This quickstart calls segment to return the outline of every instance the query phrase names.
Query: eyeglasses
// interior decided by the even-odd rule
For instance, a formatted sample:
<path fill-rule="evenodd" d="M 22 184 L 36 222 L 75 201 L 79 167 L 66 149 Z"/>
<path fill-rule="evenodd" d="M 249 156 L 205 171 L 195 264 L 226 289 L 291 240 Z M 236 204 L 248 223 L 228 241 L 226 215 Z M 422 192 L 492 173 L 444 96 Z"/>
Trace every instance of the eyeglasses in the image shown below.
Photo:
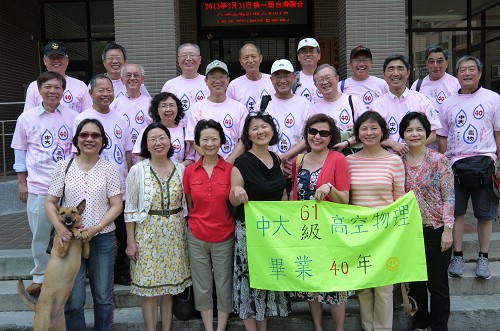
<path fill-rule="evenodd" d="M 147 141 L 149 143 L 156 144 L 158 142 L 162 143 L 164 142 L 169 138 L 166 136 L 158 136 L 160 137 L 156 137 L 148 138 Z"/>
<path fill-rule="evenodd" d="M 140 78 L 143 76 L 140 74 L 127 74 L 124 76 L 128 79 L 133 78 Z"/>
<path fill-rule="evenodd" d="M 277 81 L 281 81 L 283 79 L 287 80 L 288 79 L 291 77 L 291 73 L 286 73 L 288 74 L 278 74 L 280 75 L 276 74 L 277 75 L 273 74 L 272 77 L 273 78 L 277 80 Z"/>
<path fill-rule="evenodd" d="M 104 58 L 107 59 L 105 60 L 111 62 L 115 60 L 118 61 L 123 61 L 124 59 L 123 57 L 119 56 L 111 56 Z"/>
<path fill-rule="evenodd" d="M 199 54 L 189 53 L 184 53 L 182 54 L 181 54 L 177 57 L 184 59 L 184 60 L 190 58 L 196 59 L 196 58 L 200 56 Z"/>
<path fill-rule="evenodd" d="M 357 58 L 359 59 L 355 59 L 352 61 L 358 64 L 361 63 L 368 63 L 372 60 L 369 58 Z"/>
<path fill-rule="evenodd" d="M 171 109 L 177 109 L 177 105 L 174 103 L 169 104 L 163 103 L 161 104 L 159 104 L 158 108 Z"/>
<path fill-rule="evenodd" d="M 94 140 L 102 137 L 103 136 L 99 133 L 95 132 L 81 132 L 78 134 L 79 138 L 84 139 L 88 139 L 89 135 Z"/>
<path fill-rule="evenodd" d="M 317 77 L 315 81 L 320 84 L 322 84 L 324 82 L 329 81 L 334 77 L 336 76 L 329 75 L 327 76 Z"/>
<path fill-rule="evenodd" d="M 314 128 L 309 128 L 308 130 L 308 134 L 315 136 L 319 133 L 320 137 L 327 137 L 331 135 L 331 132 L 327 130 L 318 130 Z"/>
<path fill-rule="evenodd" d="M 435 59 L 430 59 L 426 61 L 428 63 L 426 64 L 433 65 L 437 64 L 439 65 L 444 63 L 445 61 L 445 59 L 441 59 L 433 60 Z"/>
<path fill-rule="evenodd" d="M 250 117 L 265 116 L 269 116 L 269 113 L 265 111 L 261 112 L 263 111 L 260 111 L 256 112 L 249 112 L 248 116 Z"/>

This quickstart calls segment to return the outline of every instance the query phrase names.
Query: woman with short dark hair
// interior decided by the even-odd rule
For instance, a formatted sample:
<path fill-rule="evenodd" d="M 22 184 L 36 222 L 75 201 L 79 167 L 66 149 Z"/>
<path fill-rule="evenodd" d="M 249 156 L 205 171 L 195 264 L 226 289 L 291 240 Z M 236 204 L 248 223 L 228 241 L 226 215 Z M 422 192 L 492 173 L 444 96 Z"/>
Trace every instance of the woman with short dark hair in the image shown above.
<path fill-rule="evenodd" d="M 151 123 L 144 131 L 141 141 L 141 156 L 146 158 L 132 167 L 127 177 L 127 196 L 125 208 L 125 217 L 127 232 L 127 246 L 126 253 L 131 261 L 132 288 L 131 293 L 143 297 L 142 307 L 143 317 L 148 331 L 155 331 L 158 319 L 157 312 L 157 299 L 160 298 L 160 310 L 163 330 L 170 330 L 172 321 L 172 310 L 173 296 L 182 292 L 191 285 L 191 280 L 186 235 L 187 226 L 184 218 L 187 214 L 187 210 L 182 183 L 184 168 L 182 164 L 171 160 L 173 149 L 169 130 L 162 123 Z"/>
<path fill-rule="evenodd" d="M 188 244 L 195 303 L 195 309 L 200 311 L 206 331 L 213 331 L 213 279 L 215 282 L 217 298 L 218 323 L 217 331 L 225 331 L 230 312 L 232 311 L 232 282 L 234 239 L 234 220 L 229 205 L 230 184 L 232 164 L 225 161 L 218 153 L 221 146 L 227 142 L 221 125 L 217 121 L 201 119 L 196 125 L 194 135 L 194 141 L 203 153 L 200 159 L 186 169 L 183 180 L 189 213 L 188 226 Z"/>

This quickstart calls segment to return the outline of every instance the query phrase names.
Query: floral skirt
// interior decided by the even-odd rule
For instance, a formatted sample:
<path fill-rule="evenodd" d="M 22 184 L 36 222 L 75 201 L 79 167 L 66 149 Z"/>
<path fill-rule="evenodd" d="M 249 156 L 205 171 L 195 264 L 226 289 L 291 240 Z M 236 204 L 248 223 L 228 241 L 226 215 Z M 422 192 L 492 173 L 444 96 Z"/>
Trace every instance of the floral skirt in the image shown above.
<path fill-rule="evenodd" d="M 284 317 L 288 316 L 291 310 L 290 298 L 288 292 L 284 292 L 264 290 L 250 288 L 250 282 L 249 278 L 247 248 L 245 225 L 240 221 L 236 220 L 235 239 L 234 269 L 233 286 L 233 311 L 238 314 L 241 319 L 255 318 L 257 321 L 261 321 L 268 317 L 277 316 Z"/>

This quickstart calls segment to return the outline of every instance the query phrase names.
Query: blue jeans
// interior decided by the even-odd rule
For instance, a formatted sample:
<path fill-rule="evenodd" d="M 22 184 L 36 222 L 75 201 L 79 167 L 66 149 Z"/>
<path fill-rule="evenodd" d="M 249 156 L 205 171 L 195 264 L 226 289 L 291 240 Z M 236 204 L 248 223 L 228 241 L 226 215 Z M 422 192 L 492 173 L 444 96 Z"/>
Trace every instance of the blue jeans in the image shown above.
<path fill-rule="evenodd" d="M 90 242 L 90 256 L 89 260 L 82 259 L 82 263 L 76 278 L 72 292 L 65 306 L 65 311 L 66 327 L 68 331 L 83 331 L 87 330 L 84 313 L 84 308 L 86 296 L 85 282 L 87 271 L 88 271 L 90 287 L 93 298 L 94 316 L 94 330 L 98 331 L 105 330 L 113 330 L 113 299 L 114 293 L 113 278 L 113 269 L 117 247 L 115 233 L 113 232 L 98 235 L 92 238 Z"/>

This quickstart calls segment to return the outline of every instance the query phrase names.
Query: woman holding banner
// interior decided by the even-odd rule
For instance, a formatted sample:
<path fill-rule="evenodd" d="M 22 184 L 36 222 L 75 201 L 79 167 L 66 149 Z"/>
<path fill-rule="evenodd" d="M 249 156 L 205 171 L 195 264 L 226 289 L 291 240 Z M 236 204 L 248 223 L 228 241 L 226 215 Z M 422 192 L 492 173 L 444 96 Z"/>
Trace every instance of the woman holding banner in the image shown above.
<path fill-rule="evenodd" d="M 431 126 L 426 116 L 418 112 L 410 112 L 403 117 L 400 124 L 400 135 L 405 141 L 409 148 L 409 152 L 402 157 L 406 172 L 405 188 L 407 192 L 413 190 L 417 199 L 422 217 L 428 279 L 428 282 L 410 282 L 410 294 L 416 301 L 419 308 L 413 318 L 413 327 L 418 330 L 426 330 L 429 326 L 434 331 L 448 330 L 447 325 L 450 312 L 450 298 L 447 269 L 451 257 L 452 233 L 454 222 L 454 208 L 455 200 L 453 172 L 445 156 L 425 147 L 425 140 L 430 136 Z M 428 291 L 430 295 L 430 314 L 428 307 Z"/>
<path fill-rule="evenodd" d="M 356 119 L 354 127 L 354 133 L 357 141 L 363 143 L 363 149 L 357 153 L 348 156 L 347 160 L 349 167 L 351 179 L 350 204 L 374 208 L 381 208 L 389 205 L 404 195 L 404 178 L 405 174 L 403 163 L 400 157 L 387 151 L 381 146 L 381 142 L 389 138 L 389 133 L 386 122 L 379 113 L 372 111 L 367 111 Z M 367 331 L 386 330 L 392 330 L 393 314 L 393 285 L 365 289 L 358 292 L 362 325 L 363 330 Z"/>
<path fill-rule="evenodd" d="M 267 331 L 267 316 L 288 316 L 290 309 L 290 302 L 288 293 L 250 288 L 247 253 L 244 210 L 239 206 L 249 201 L 275 201 L 286 200 L 285 179 L 281 171 L 279 159 L 275 153 L 269 151 L 269 146 L 278 143 L 278 133 L 272 117 L 266 112 L 250 112 L 245 121 L 241 139 L 246 151 L 235 160 L 231 175 L 231 190 L 229 198 L 232 205 L 238 208 L 236 221 L 233 288 L 233 309 L 244 322 L 247 331 Z"/>
<path fill-rule="evenodd" d="M 292 200 L 310 200 L 314 199 L 318 201 L 324 200 L 344 204 L 349 202 L 350 179 L 348 166 L 345 157 L 341 153 L 331 150 L 335 144 L 339 143 L 340 139 L 339 131 L 333 119 L 325 114 L 312 115 L 306 122 L 303 135 L 308 150 L 308 154 L 299 154 L 292 162 Z M 337 331 L 344 331 L 345 304 L 350 293 L 346 291 L 341 292 L 316 293 L 308 292 L 300 292 L 292 293 L 292 297 L 297 297 L 308 301 L 315 327 L 315 331 L 322 331 L 322 304 L 328 303 Z"/>

